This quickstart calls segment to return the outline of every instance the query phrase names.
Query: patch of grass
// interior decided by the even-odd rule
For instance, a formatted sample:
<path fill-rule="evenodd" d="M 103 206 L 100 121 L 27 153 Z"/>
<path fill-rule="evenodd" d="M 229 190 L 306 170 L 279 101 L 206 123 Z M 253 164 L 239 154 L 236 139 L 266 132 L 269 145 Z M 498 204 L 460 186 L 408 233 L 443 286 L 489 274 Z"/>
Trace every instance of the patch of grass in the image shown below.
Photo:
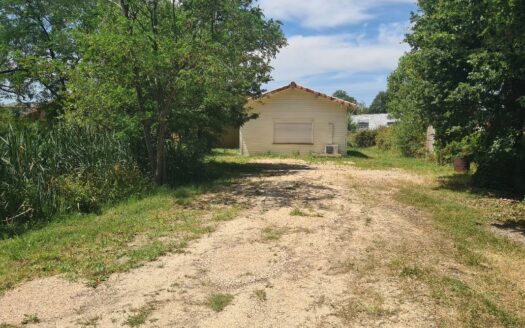
<path fill-rule="evenodd" d="M 100 316 L 96 316 L 83 320 L 81 320 L 77 323 L 81 326 L 84 327 L 97 327 L 98 322 L 101 318 Z"/>
<path fill-rule="evenodd" d="M 230 208 L 225 208 L 220 210 L 213 214 L 213 220 L 218 221 L 229 221 L 236 217 L 238 214 L 240 210 L 240 208 L 236 207 L 228 207 Z"/>
<path fill-rule="evenodd" d="M 383 297 L 378 293 L 369 289 L 367 289 L 360 292 L 359 298 L 352 298 L 343 304 L 335 314 L 347 322 L 355 322 L 356 317 L 363 316 L 374 318 L 379 318 L 392 315 L 394 312 L 385 307 L 385 302 Z"/>
<path fill-rule="evenodd" d="M 255 290 L 254 293 L 255 297 L 260 301 L 266 301 L 267 299 L 267 295 L 265 290 L 263 289 L 257 289 L 259 290 Z"/>
<path fill-rule="evenodd" d="M 372 147 L 370 148 L 358 148 L 349 150 L 349 156 L 343 157 L 343 160 L 353 162 L 358 167 L 366 169 L 387 169 L 396 168 L 405 170 L 420 174 L 445 175 L 452 174 L 454 169 L 449 165 L 447 166 L 439 165 L 422 158 L 416 158 L 404 157 L 398 152 L 381 150 L 376 147 Z M 360 155 L 354 155 L 356 151 Z"/>
<path fill-rule="evenodd" d="M 206 304 L 209 307 L 214 311 L 216 312 L 220 312 L 233 301 L 234 297 L 233 295 L 229 294 L 212 294 L 208 299 Z"/>
<path fill-rule="evenodd" d="M 323 215 L 321 213 L 315 212 L 312 210 L 304 211 L 296 207 L 294 209 L 293 208 L 289 214 L 291 216 L 313 217 L 322 217 Z"/>
<path fill-rule="evenodd" d="M 0 293 L 22 281 L 45 276 L 64 274 L 70 278 L 85 278 L 91 286 L 95 286 L 115 272 L 128 270 L 169 252 L 178 251 L 185 247 L 189 241 L 213 230 L 203 219 L 210 211 L 179 206 L 176 201 L 197 191 L 190 191 L 186 188 L 182 193 L 179 189 L 161 189 L 142 198 L 132 198 L 116 206 L 106 209 L 102 214 L 72 215 L 54 221 L 41 229 L 30 231 L 16 237 L 0 240 Z M 211 213 L 223 219 L 233 217 L 236 212 L 224 207 L 221 214 Z M 133 244 L 138 236 L 142 236 L 140 244 Z"/>
<path fill-rule="evenodd" d="M 424 274 L 423 270 L 422 270 L 416 266 L 404 266 L 401 270 L 400 275 L 403 277 L 416 277 L 416 278 L 421 276 Z"/>
<path fill-rule="evenodd" d="M 39 323 L 40 321 L 39 316 L 38 318 L 37 314 L 26 314 L 25 313 L 24 318 L 21 322 L 22 325 L 25 325 Z"/>
<path fill-rule="evenodd" d="M 275 241 L 280 239 L 284 233 L 284 232 L 282 229 L 270 227 L 266 227 L 268 228 L 264 228 L 262 232 L 262 236 L 264 240 L 268 240 Z"/>
<path fill-rule="evenodd" d="M 0 328 L 19 328 L 19 326 L 6 323 L 0 323 Z"/>
<path fill-rule="evenodd" d="M 306 213 L 302 211 L 298 208 L 294 208 L 290 213 L 291 216 L 307 216 L 307 213 Z"/>
<path fill-rule="evenodd" d="M 156 308 L 156 302 L 150 302 L 137 309 L 133 310 L 134 314 L 128 317 L 126 321 L 125 320 L 125 324 L 131 327 L 138 327 L 146 323 L 146 321 L 151 315 Z"/>
<path fill-rule="evenodd" d="M 523 265 L 525 249 L 508 239 L 496 235 L 487 228 L 494 218 L 493 213 L 500 212 L 496 206 L 491 209 L 485 205 L 490 203 L 489 199 L 462 191 L 455 191 L 443 189 L 434 189 L 428 186 L 406 186 L 400 188 L 395 198 L 403 204 L 412 206 L 421 210 L 421 214 L 430 217 L 430 223 L 446 238 L 452 240 L 452 245 L 444 256 L 448 256 L 450 261 L 456 261 L 468 267 L 475 273 L 469 277 L 462 275 L 455 277 L 449 276 L 437 268 L 420 269 L 416 264 L 400 264 L 401 276 L 420 280 L 430 287 L 433 297 L 440 302 L 452 306 L 458 313 L 460 322 L 470 327 L 525 327 L 524 305 L 525 292 L 515 285 L 514 277 Z M 493 261 L 494 255 L 507 260 L 515 266 L 505 268 Z M 473 204 L 484 203 L 483 207 L 473 206 Z"/>
<path fill-rule="evenodd" d="M 446 190 L 435 190 L 424 188 L 414 188 L 414 186 L 403 186 L 396 196 L 397 200 L 405 204 L 417 207 L 426 211 L 430 214 L 436 226 L 441 229 L 455 240 L 457 253 L 464 263 L 471 265 L 478 265 L 485 261 L 483 255 L 479 251 L 487 248 L 506 253 L 513 253 L 517 251 L 523 254 L 518 247 L 508 240 L 497 236 L 485 228 L 492 219 L 490 216 L 486 216 L 482 211 L 468 205 L 467 198 L 476 197 L 464 193 L 460 193 Z"/>

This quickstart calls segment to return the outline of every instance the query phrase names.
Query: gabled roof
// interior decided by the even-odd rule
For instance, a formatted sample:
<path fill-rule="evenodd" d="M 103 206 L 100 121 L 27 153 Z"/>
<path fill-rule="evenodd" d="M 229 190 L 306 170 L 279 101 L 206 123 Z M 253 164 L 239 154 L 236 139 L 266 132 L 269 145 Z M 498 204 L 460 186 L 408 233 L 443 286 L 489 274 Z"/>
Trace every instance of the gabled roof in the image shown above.
<path fill-rule="evenodd" d="M 312 89 L 307 88 L 296 83 L 292 81 L 291 83 L 287 85 L 265 93 L 258 98 L 269 98 L 273 95 L 289 89 L 297 89 L 305 91 L 313 94 L 317 97 L 322 97 L 340 104 L 341 105 L 350 107 L 354 109 L 356 106 L 356 104 L 336 97 L 330 96 Z"/>

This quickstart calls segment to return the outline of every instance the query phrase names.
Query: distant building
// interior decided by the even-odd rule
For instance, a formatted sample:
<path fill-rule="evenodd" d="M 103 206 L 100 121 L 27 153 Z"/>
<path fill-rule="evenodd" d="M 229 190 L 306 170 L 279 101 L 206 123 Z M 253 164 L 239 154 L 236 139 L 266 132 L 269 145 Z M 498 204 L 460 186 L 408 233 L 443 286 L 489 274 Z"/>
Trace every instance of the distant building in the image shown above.
<path fill-rule="evenodd" d="M 371 114 L 353 115 L 351 116 L 352 122 L 356 124 L 358 130 L 374 130 L 384 126 L 389 126 L 394 124 L 398 121 L 396 119 L 385 113 L 386 114 Z"/>

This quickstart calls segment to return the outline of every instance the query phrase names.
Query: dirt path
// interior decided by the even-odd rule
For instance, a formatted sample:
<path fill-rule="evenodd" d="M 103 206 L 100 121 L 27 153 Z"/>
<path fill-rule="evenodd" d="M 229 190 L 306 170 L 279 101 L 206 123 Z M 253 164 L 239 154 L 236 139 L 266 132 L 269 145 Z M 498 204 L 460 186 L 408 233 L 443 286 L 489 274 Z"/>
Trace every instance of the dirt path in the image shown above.
<path fill-rule="evenodd" d="M 222 223 L 216 231 L 194 242 L 181 254 L 170 254 L 130 272 L 115 275 L 96 289 L 54 277 L 26 283 L 7 293 L 0 300 L 0 322 L 19 324 L 26 314 L 36 313 L 41 322 L 34 326 L 49 327 L 98 326 L 107 327 L 142 324 L 148 327 L 435 327 L 440 319 L 455 313 L 444 313 L 432 300 L 424 286 L 392 274 L 392 269 L 405 253 L 432 251 L 433 241 L 424 231 L 424 222 L 416 223 L 417 214 L 396 204 L 390 196 L 398 184 L 407 183 L 420 184 L 425 182 L 422 178 L 399 171 L 375 171 L 359 170 L 351 166 L 311 165 L 296 161 L 274 160 L 260 163 L 267 166 L 263 174 L 246 178 L 220 193 L 206 195 L 203 200 L 215 202 L 243 202 L 250 205 L 236 219 Z M 215 312 L 206 305 L 208 298 L 217 293 L 233 295 L 233 301 L 220 312 Z"/>

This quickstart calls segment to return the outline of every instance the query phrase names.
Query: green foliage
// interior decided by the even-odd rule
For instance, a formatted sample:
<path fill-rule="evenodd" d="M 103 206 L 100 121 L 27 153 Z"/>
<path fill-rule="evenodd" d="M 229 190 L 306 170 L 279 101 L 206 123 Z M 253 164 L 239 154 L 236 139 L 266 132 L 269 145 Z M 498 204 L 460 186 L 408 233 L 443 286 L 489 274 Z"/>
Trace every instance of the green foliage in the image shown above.
<path fill-rule="evenodd" d="M 361 130 L 356 133 L 354 137 L 354 140 L 357 147 L 371 147 L 376 145 L 376 140 L 377 130 Z"/>
<path fill-rule="evenodd" d="M 373 114 L 378 113 L 387 113 L 387 93 L 384 91 L 380 91 L 375 97 L 370 105 L 367 110 L 367 113 Z"/>
<path fill-rule="evenodd" d="M 220 312 L 228 305 L 233 301 L 234 297 L 233 295 L 229 294 L 212 294 L 208 299 L 207 305 L 213 310 L 216 312 Z"/>
<path fill-rule="evenodd" d="M 412 32 L 406 39 L 413 49 L 401 59 L 399 68 L 389 80 L 389 106 L 403 122 L 404 116 L 419 120 L 423 118 L 436 128 L 436 147 L 445 150 L 450 143 L 468 143 L 472 151 L 472 159 L 478 164 L 475 180 L 479 185 L 494 187 L 498 185 L 508 190 L 525 192 L 525 162 L 523 133 L 525 128 L 525 27 L 522 23 L 525 19 L 525 1 L 486 0 L 470 2 L 419 0 L 420 9 L 412 18 L 413 25 Z M 473 135 L 477 136 L 474 140 L 463 141 Z M 497 172 L 498 176 L 491 176 L 489 172 Z M 457 148 L 457 144 L 450 147 Z"/>
<path fill-rule="evenodd" d="M 51 130 L 34 126 L 23 126 L 12 128 L 0 138 L 0 214 L 2 225 L 14 227 L 32 220 L 41 220 L 50 218 L 54 214 L 71 211 L 91 212 L 99 210 L 102 204 L 119 199 L 142 189 L 145 185 L 141 174 L 135 165 L 128 148 L 111 133 L 98 129 L 79 128 L 56 125 Z"/>
<path fill-rule="evenodd" d="M 348 101 L 353 103 L 357 103 L 357 100 L 352 96 L 348 95 L 348 94 L 346 91 L 342 90 L 336 90 L 333 94 L 332 96 L 340 99 Z"/>
<path fill-rule="evenodd" d="M 66 92 L 66 86 L 69 72 L 80 61 L 80 55 L 77 50 L 73 30 L 86 27 L 95 1 L 91 0 L 80 1 L 72 0 L 2 0 L 0 4 L 0 81 L 0 94 L 23 101 L 54 102 L 63 100 Z"/>
<path fill-rule="evenodd" d="M 394 137 L 396 146 L 404 156 L 413 157 L 421 157 L 425 152 L 426 129 L 429 124 L 428 117 L 422 112 L 420 99 L 422 90 L 421 89 L 424 84 L 418 77 L 413 68 L 414 65 L 411 57 L 406 56 L 401 58 L 398 67 L 388 78 L 388 98 L 387 107 L 389 114 L 398 119 L 397 123 L 394 130 Z"/>
<path fill-rule="evenodd" d="M 393 149 L 395 145 L 394 134 L 394 127 L 382 127 L 376 130 L 377 133 L 375 139 L 376 144 L 379 149 L 384 150 L 389 150 Z"/>
<path fill-rule="evenodd" d="M 181 2 L 128 0 L 119 2 L 99 1 L 98 6 L 99 23 L 96 30 L 78 34 L 79 46 L 85 58 L 71 77 L 71 107 L 75 109 L 70 119 L 83 122 L 108 125 L 124 134 L 131 134 L 141 138 L 149 169 L 156 183 L 163 184 L 185 176 L 188 169 L 193 169 L 209 150 L 215 137 L 225 126 L 242 125 L 249 117 L 244 106 L 248 97 L 261 94 L 261 85 L 270 80 L 270 60 L 285 43 L 279 23 L 265 18 L 261 10 L 248 0 L 229 0 L 212 2 L 203 0 L 189 0 Z"/>

